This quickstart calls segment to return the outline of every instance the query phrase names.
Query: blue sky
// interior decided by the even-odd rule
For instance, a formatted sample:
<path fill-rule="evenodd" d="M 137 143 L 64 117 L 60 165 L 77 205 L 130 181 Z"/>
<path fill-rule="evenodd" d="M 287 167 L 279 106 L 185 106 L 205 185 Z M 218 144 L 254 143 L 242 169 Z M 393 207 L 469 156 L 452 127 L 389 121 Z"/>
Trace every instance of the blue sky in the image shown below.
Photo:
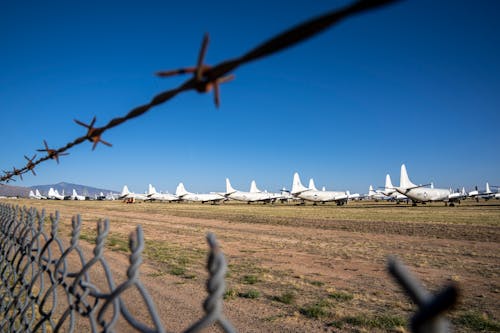
<path fill-rule="evenodd" d="M 388 7 L 351 18 L 306 42 L 273 56 L 237 69 L 235 81 L 222 85 L 222 105 L 217 111 L 211 96 L 188 92 L 148 113 L 105 133 L 104 137 L 113 147 L 100 146 L 92 153 L 90 143 L 76 147 L 58 164 L 51 160 L 37 167 L 37 177 L 26 174 L 16 185 L 27 186 L 65 181 L 118 190 L 126 183 L 132 191 L 141 192 L 152 182 L 158 190 L 173 192 L 178 182 L 183 180 L 187 189 L 196 192 L 224 190 L 227 176 L 235 188 L 246 189 L 254 178 L 260 188 L 272 191 L 291 186 L 293 172 L 299 171 L 304 183 L 313 176 L 317 185 L 366 193 L 369 184 L 382 186 L 387 172 L 398 184 L 400 163 L 406 163 L 411 179 L 417 183 L 433 182 L 440 187 L 484 187 L 485 181 L 500 186 L 498 139 L 500 119 L 500 23 L 497 17 L 499 1 L 462 2 L 450 1 L 404 1 Z M 231 1 L 195 2 L 138 1 L 22 2 L 3 3 L 0 13 L 0 95 L 1 125 L 0 169 L 6 170 L 25 165 L 24 155 L 33 155 L 46 138 L 50 146 L 62 146 L 85 133 L 72 119 L 88 122 L 96 115 L 99 126 L 141 104 L 160 92 L 177 86 L 185 77 L 162 79 L 152 75 L 157 71 L 194 65 L 203 33 L 211 33 L 206 62 L 213 64 L 241 54 L 266 39 L 298 23 L 348 2 L 306 1 L 277 2 L 257 1 L 241 3 Z"/>

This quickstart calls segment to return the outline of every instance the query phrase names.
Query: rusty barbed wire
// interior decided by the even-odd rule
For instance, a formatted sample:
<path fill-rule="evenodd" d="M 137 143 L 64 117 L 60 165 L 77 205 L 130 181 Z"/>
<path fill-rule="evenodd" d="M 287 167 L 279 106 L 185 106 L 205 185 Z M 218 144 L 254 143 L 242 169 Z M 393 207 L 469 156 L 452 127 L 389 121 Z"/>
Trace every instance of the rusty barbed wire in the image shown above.
<path fill-rule="evenodd" d="M 174 70 L 157 72 L 156 74 L 161 77 L 190 73 L 195 75 L 176 88 L 165 91 L 155 96 L 147 103 L 132 109 L 126 115 L 112 119 L 105 125 L 101 127 L 94 127 L 96 116 L 89 125 L 77 120 L 76 123 L 87 128 L 87 132 L 84 136 L 78 137 L 64 146 L 56 149 L 50 149 L 44 139 L 45 149 L 38 149 L 39 152 L 44 152 L 48 154 L 36 160 L 28 159 L 28 163 L 20 169 L 15 168 L 11 171 L 3 171 L 4 175 L 0 178 L 0 182 L 15 181 L 14 176 L 21 176 L 30 171 L 35 175 L 34 168 L 39 164 L 53 158 L 59 164 L 59 157 L 69 154 L 65 152 L 73 147 L 87 141 L 93 142 L 93 150 L 99 142 L 111 147 L 111 144 L 101 139 L 102 134 L 106 131 L 134 118 L 141 116 L 154 107 L 166 102 L 182 92 L 193 90 L 203 93 L 214 91 L 214 102 L 217 108 L 220 104 L 220 90 L 219 85 L 233 79 L 234 75 L 228 73 L 242 65 L 281 51 L 288 47 L 299 43 L 321 32 L 344 19 L 359 13 L 377 8 L 387 4 L 396 2 L 401 0 L 360 0 L 349 5 L 304 22 L 266 41 L 239 57 L 224 61 L 212 67 L 203 63 L 209 42 L 208 33 L 204 37 L 196 66 Z"/>

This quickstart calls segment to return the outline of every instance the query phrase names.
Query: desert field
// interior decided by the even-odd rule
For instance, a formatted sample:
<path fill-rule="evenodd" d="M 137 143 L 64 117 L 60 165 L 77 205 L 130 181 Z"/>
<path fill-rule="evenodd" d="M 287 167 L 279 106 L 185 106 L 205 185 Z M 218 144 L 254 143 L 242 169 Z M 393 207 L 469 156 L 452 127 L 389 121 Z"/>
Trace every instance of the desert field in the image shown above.
<path fill-rule="evenodd" d="M 109 218 L 110 226 L 106 257 L 118 279 L 124 276 L 127 265 L 128 235 L 140 224 L 143 228 L 146 241 L 141 278 L 153 298 L 164 325 L 170 331 L 182 331 L 202 315 L 202 303 L 205 297 L 207 243 L 205 239 L 207 232 L 215 233 L 229 265 L 224 305 L 225 314 L 239 332 L 406 332 L 407 319 L 417 309 L 387 272 L 388 255 L 396 255 L 432 293 L 451 283 L 456 283 L 460 289 L 459 304 L 447 315 L 455 332 L 500 332 L 500 201 L 466 201 L 455 207 L 446 207 L 441 203 L 417 206 L 382 202 L 351 202 L 344 207 L 331 204 L 298 206 L 294 204 L 251 204 L 228 202 L 220 205 L 152 202 L 128 204 L 117 201 L 72 201 L 2 200 L 8 203 L 44 209 L 49 213 L 59 210 L 61 217 L 61 237 L 69 237 L 72 216 L 79 213 L 84 221 L 80 242 L 91 250 L 96 233 L 96 220 Z"/>

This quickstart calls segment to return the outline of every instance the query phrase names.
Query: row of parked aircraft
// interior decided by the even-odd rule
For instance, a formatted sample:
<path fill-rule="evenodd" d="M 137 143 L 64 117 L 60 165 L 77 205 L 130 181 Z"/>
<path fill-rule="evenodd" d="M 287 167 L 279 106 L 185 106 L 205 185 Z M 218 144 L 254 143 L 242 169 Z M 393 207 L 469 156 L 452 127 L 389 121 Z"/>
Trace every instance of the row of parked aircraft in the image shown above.
<path fill-rule="evenodd" d="M 163 193 L 158 193 L 150 183 L 148 193 L 142 194 L 130 192 L 127 186 L 124 187 L 119 198 L 130 201 L 139 200 L 145 201 L 150 200 L 167 201 L 171 202 L 178 201 L 210 202 L 215 203 L 227 200 L 235 200 L 249 203 L 254 202 L 273 203 L 277 201 L 299 201 L 303 203 L 310 201 L 315 204 L 319 203 L 334 202 L 341 206 L 351 200 L 369 199 L 374 200 L 388 200 L 398 202 L 412 202 L 412 204 L 441 201 L 452 206 L 469 197 L 477 199 L 482 198 L 487 200 L 491 198 L 500 199 L 500 192 L 496 193 L 491 192 L 488 182 L 486 186 L 486 191 L 473 191 L 466 193 L 464 188 L 460 191 L 455 192 L 450 189 L 437 189 L 432 184 L 416 185 L 410 180 L 404 163 L 401 167 L 400 186 L 393 186 L 389 173 L 387 174 L 384 190 L 376 190 L 370 185 L 368 194 L 362 195 L 356 193 L 352 194 L 348 191 L 328 191 L 323 187 L 321 191 L 317 189 L 313 179 L 309 179 L 309 186 L 305 187 L 302 183 L 298 173 L 294 174 L 291 192 L 284 189 L 279 193 L 273 193 L 259 190 L 254 180 L 251 183 L 249 192 L 237 190 L 232 187 L 230 180 L 226 177 L 226 192 L 217 192 L 197 194 L 186 191 L 182 182 L 178 185 L 175 194 Z"/>
<path fill-rule="evenodd" d="M 464 186 L 461 190 L 454 191 L 451 189 L 444 189 L 434 188 L 433 184 L 417 185 L 412 182 L 409 177 L 404 163 L 401 167 L 400 182 L 400 187 L 393 186 L 389 174 L 386 175 L 386 181 L 384 190 L 376 190 L 376 192 L 370 184 L 368 197 L 375 200 L 390 200 L 398 202 L 407 202 L 411 201 L 414 206 L 418 203 L 435 202 L 443 202 L 452 206 L 467 198 L 474 198 L 477 202 L 480 199 L 488 200 L 493 198 L 500 199 L 500 190 L 496 193 L 492 192 L 488 183 L 486 183 L 486 191 L 479 191 L 476 186 L 476 190 L 466 193 Z"/>
<path fill-rule="evenodd" d="M 46 196 L 41 194 L 38 189 L 30 190 L 29 194 L 29 198 L 32 199 L 45 200 L 43 199 L 56 200 L 115 200 L 118 196 L 111 193 L 104 195 L 101 191 L 100 195 L 91 198 L 87 196 L 78 195 L 75 189 L 73 189 L 72 194 L 67 196 L 63 194 L 60 194 L 57 189 L 50 188 Z"/>
<path fill-rule="evenodd" d="M 451 206 L 469 197 L 479 200 L 481 198 L 487 200 L 493 198 L 500 199 L 500 190 L 496 193 L 492 192 L 488 183 L 486 183 L 486 191 L 475 190 L 467 193 L 463 187 L 461 191 L 455 190 L 434 188 L 433 184 L 416 185 L 409 178 L 405 165 L 401 165 L 400 183 L 398 187 L 393 185 L 389 174 L 386 175 L 385 188 L 378 190 L 374 190 L 371 184 L 367 195 L 361 195 L 357 193 L 352 194 L 348 191 L 331 191 L 324 188 L 318 190 L 315 185 L 314 180 L 310 178 L 308 187 L 303 186 L 298 173 L 294 173 L 291 191 L 284 189 L 277 193 L 258 190 L 256 183 L 252 181 L 248 192 L 237 190 L 232 187 L 230 180 L 226 177 L 226 192 L 194 193 L 187 191 L 183 183 L 179 183 L 174 194 L 157 192 L 155 188 L 150 183 L 146 194 L 130 192 L 125 184 L 120 195 L 110 193 L 106 196 L 102 193 L 94 199 L 101 200 L 108 200 L 121 199 L 127 202 L 133 202 L 137 200 L 146 201 L 166 201 L 170 202 L 185 201 L 199 202 L 204 203 L 209 202 L 213 204 L 229 200 L 235 200 L 249 203 L 256 202 L 267 203 L 297 201 L 303 204 L 308 200 L 315 204 L 319 203 L 334 202 L 338 205 L 344 205 L 350 200 L 370 199 L 375 201 L 384 200 L 410 203 L 414 204 L 440 201 Z M 51 188 L 46 196 L 41 195 L 38 190 L 30 191 L 30 198 L 36 199 L 75 200 L 88 200 L 89 198 L 78 194 L 74 188 L 71 196 L 60 195 L 57 190 Z"/>
<path fill-rule="evenodd" d="M 165 193 L 158 193 L 154 187 L 149 183 L 148 192 L 144 194 L 131 192 L 125 184 L 119 198 L 131 202 L 138 200 L 146 201 L 151 200 L 174 202 L 177 201 L 188 201 L 205 203 L 209 202 L 214 204 L 222 201 L 231 200 L 243 201 L 249 203 L 254 202 L 273 203 L 279 200 L 282 201 L 293 199 L 293 197 L 288 191 L 284 190 L 279 193 L 273 193 L 259 190 L 256 185 L 255 181 L 252 181 L 249 192 L 235 190 L 228 179 L 226 179 L 226 192 L 196 193 L 188 192 L 182 182 L 178 184 L 175 194 Z"/>

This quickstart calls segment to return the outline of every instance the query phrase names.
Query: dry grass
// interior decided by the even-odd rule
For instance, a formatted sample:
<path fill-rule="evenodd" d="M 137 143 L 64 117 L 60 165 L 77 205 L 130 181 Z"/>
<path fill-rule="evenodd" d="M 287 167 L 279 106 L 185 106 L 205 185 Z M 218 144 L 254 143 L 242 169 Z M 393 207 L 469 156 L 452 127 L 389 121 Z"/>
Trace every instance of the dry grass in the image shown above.
<path fill-rule="evenodd" d="M 285 330 L 298 324 L 303 330 L 382 331 L 401 330 L 414 307 L 404 296 L 385 271 L 386 256 L 390 254 L 397 254 L 429 289 L 436 290 L 449 281 L 456 281 L 463 289 L 461 303 L 450 316 L 457 332 L 480 331 L 498 332 L 500 313 L 500 280 L 500 205 L 497 200 L 485 203 L 466 202 L 457 207 L 446 207 L 439 203 L 416 207 L 403 204 L 362 202 L 350 203 L 342 208 L 329 204 L 316 206 L 272 205 L 227 203 L 220 205 L 145 203 L 126 205 L 120 202 L 82 202 L 25 201 L 19 203 L 53 210 L 60 209 L 66 235 L 72 214 L 81 213 L 85 221 L 81 239 L 91 242 L 95 235 L 95 219 L 110 217 L 111 231 L 107 246 L 112 250 L 123 252 L 127 250 L 127 237 L 137 224 L 142 224 L 147 240 L 145 254 L 147 261 L 154 264 L 155 270 L 149 277 L 160 279 L 170 277 L 181 278 L 182 283 L 202 286 L 206 277 L 205 264 L 207 247 L 203 239 L 207 231 L 213 231 L 217 234 L 229 263 L 226 298 L 227 307 L 244 307 L 249 301 L 254 309 L 262 308 L 271 309 L 269 315 L 260 318 L 268 330 Z"/>

